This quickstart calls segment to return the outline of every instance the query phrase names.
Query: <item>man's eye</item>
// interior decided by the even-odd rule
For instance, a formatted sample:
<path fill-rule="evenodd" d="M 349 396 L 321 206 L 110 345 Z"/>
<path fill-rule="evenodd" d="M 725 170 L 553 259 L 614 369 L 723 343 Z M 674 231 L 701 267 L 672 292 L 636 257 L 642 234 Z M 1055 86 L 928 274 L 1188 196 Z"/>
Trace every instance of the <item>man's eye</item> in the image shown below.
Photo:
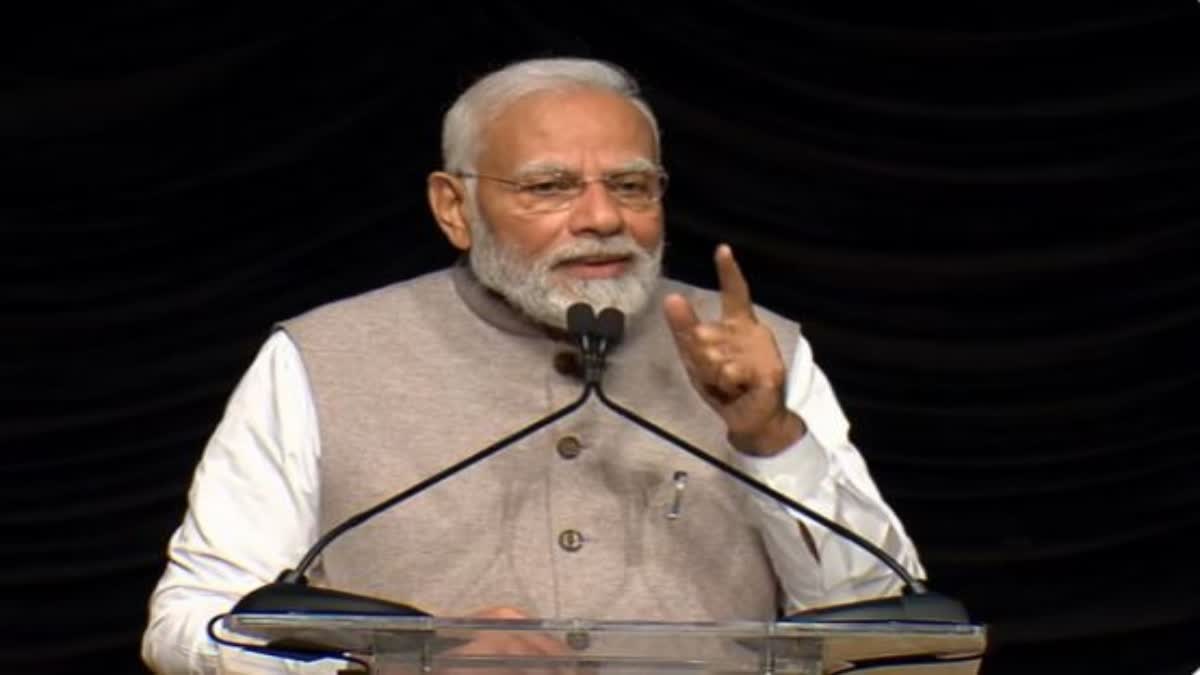
<path fill-rule="evenodd" d="M 574 183 L 570 180 L 565 178 L 553 178 L 528 182 L 522 185 L 522 190 L 530 194 L 537 195 L 552 195 L 570 192 L 573 188 Z"/>
<path fill-rule="evenodd" d="M 650 180 L 647 176 L 639 174 L 628 174 L 614 177 L 608 182 L 612 189 L 621 194 L 634 195 L 646 194 L 649 190 Z"/>

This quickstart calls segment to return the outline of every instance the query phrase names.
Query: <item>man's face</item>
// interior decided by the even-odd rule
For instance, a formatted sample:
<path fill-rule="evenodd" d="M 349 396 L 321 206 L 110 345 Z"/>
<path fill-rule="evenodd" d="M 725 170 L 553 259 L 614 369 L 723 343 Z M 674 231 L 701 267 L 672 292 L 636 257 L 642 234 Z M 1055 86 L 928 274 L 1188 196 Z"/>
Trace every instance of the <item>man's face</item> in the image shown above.
<path fill-rule="evenodd" d="M 657 280 L 663 232 L 662 208 L 658 202 L 634 208 L 612 195 L 603 182 L 593 180 L 563 208 L 546 212 L 529 206 L 529 199 L 504 182 L 480 178 L 471 209 L 471 263 L 480 278 L 537 319 L 561 327 L 567 305 L 583 299 L 601 308 L 612 305 L 631 315 L 642 310 Z M 485 176 L 520 181 L 557 172 L 589 180 L 633 169 L 658 166 L 652 129 L 643 114 L 624 98 L 602 90 L 530 94 L 509 107 L 486 128 L 476 172 Z"/>

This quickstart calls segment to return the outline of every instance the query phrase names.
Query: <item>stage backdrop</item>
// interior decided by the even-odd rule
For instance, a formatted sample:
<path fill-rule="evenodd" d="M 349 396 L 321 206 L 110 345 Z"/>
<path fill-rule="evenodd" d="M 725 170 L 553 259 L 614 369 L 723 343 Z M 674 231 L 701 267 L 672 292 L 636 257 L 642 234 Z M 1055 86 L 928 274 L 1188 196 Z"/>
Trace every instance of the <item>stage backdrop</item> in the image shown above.
<path fill-rule="evenodd" d="M 519 57 L 570 54 L 615 59 L 641 78 L 665 129 L 670 273 L 712 286 L 711 251 L 719 240 L 736 247 L 757 301 L 798 318 L 843 401 L 856 441 L 922 550 L 936 588 L 962 599 L 993 632 L 986 673 L 1112 672 L 1175 675 L 1200 667 L 1196 634 L 1200 589 L 1189 545 L 1200 535 L 1198 365 L 1200 254 L 1200 24 L 1196 2 L 1025 11 L 1000 2 L 921 16 L 903 2 L 877 13 L 846 3 L 779 9 L 775 3 L 719 2 L 677 8 L 493 1 L 482 5 L 329 2 L 320 10 L 179 3 L 9 12 L 4 21 L 0 182 L 3 410 L 0 502 L 5 671 L 140 673 L 137 651 L 148 596 L 163 567 L 165 542 L 182 515 L 191 471 L 230 391 L 274 322 L 323 302 L 445 265 L 453 256 L 427 214 L 423 176 L 437 166 L 439 118 L 452 95 L 481 71 Z"/>

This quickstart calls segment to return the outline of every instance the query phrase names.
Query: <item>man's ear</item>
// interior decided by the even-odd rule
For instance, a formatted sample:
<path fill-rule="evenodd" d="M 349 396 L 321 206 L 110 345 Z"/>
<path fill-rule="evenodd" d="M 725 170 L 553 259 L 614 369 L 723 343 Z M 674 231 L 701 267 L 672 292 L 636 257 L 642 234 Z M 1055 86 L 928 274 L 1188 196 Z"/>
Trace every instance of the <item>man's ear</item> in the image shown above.
<path fill-rule="evenodd" d="M 466 188 L 460 179 L 445 172 L 437 171 L 430 174 L 427 179 L 427 194 L 431 210 L 441 230 L 453 246 L 463 252 L 471 247 L 471 232 L 467 215 L 468 206 Z"/>

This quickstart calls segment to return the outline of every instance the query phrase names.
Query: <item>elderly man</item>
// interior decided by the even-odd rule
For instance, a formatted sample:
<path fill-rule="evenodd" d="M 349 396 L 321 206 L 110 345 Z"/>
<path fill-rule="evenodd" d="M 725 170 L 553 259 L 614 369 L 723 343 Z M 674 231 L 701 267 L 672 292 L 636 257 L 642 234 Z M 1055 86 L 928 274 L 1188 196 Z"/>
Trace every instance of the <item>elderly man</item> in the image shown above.
<path fill-rule="evenodd" d="M 627 318 L 625 337 L 608 358 L 603 387 L 613 399 L 869 538 L 920 577 L 924 571 L 900 521 L 884 502 L 848 435 L 848 423 L 797 324 L 756 305 L 729 247 L 716 250 L 719 293 L 662 278 L 664 172 L 656 120 L 631 79 L 612 65 L 572 58 L 519 62 L 477 81 L 447 113 L 443 132 L 444 168 L 428 178 L 430 209 L 448 241 L 465 254 L 455 266 L 316 309 L 279 325 L 237 388 L 196 472 L 186 519 L 170 541 L 170 563 L 153 596 L 142 654 L 162 671 L 204 671 L 216 650 L 203 629 L 208 620 L 297 562 L 321 532 L 577 398 L 581 385 L 578 363 L 564 333 L 566 308 L 578 301 L 621 310 Z M 779 612 L 895 593 L 901 584 L 886 565 L 597 405 L 590 405 L 352 531 L 324 550 L 313 583 L 411 604 L 437 615 L 576 617 L 683 621 L 774 618 Z"/>

